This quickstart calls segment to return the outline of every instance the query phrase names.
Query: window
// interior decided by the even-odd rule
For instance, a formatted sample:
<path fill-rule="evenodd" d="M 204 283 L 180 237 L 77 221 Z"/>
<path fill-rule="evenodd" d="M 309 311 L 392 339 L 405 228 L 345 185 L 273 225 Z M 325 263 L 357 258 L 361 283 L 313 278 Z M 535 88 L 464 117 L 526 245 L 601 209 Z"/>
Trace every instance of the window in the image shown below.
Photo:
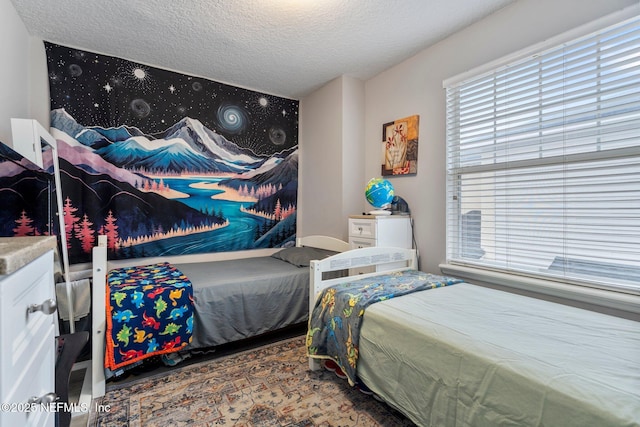
<path fill-rule="evenodd" d="M 447 105 L 447 258 L 449 264 L 475 267 L 631 293 L 640 295 L 640 19 L 635 17 L 592 34 L 502 65 L 486 73 L 462 80 L 445 82 Z"/>

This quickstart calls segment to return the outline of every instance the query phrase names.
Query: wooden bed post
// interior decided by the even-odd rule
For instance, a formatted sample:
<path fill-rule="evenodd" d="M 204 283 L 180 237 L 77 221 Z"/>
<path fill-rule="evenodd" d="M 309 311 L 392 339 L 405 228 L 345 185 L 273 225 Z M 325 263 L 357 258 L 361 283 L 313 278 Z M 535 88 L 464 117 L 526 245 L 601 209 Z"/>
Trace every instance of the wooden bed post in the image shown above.
<path fill-rule="evenodd" d="M 93 271 L 92 322 L 92 345 L 91 378 L 92 398 L 100 397 L 105 394 L 104 355 L 104 345 L 106 325 L 105 289 L 106 285 L 107 263 L 107 237 L 103 235 L 98 237 L 98 246 L 94 247 L 92 255 Z"/>
<path fill-rule="evenodd" d="M 309 280 L 310 278 L 309 295 L 309 317 L 310 319 L 312 314 L 318 292 L 316 289 L 315 283 L 319 282 L 322 278 L 322 274 L 320 271 L 319 265 L 317 261 L 311 261 L 310 263 Z M 309 357 L 309 369 L 313 371 L 321 368 L 320 360 Z"/>
<path fill-rule="evenodd" d="M 321 364 L 319 359 L 309 358 L 309 369 L 313 371 L 316 371 L 321 369 Z"/>

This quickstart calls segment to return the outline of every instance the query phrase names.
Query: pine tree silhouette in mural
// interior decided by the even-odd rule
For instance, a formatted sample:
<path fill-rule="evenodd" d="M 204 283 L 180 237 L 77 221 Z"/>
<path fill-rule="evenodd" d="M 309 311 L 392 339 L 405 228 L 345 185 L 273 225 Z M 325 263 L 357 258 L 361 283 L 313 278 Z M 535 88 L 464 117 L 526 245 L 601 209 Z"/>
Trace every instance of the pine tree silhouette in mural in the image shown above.
<path fill-rule="evenodd" d="M 32 225 L 33 220 L 27 216 L 26 211 L 23 209 L 20 218 L 14 221 L 17 223 L 17 227 L 13 229 L 15 236 L 25 236 L 34 235 L 35 229 Z"/>
<path fill-rule="evenodd" d="M 76 224 L 79 222 L 80 218 L 73 214 L 79 209 L 72 206 L 71 199 L 67 197 L 64 204 L 63 209 L 64 220 L 65 226 L 65 231 L 67 244 L 67 248 L 71 250 L 71 241 L 73 237 L 73 232 L 76 227 Z"/>
<path fill-rule="evenodd" d="M 117 231 L 118 227 L 116 224 L 117 219 L 112 215 L 112 211 L 109 209 L 108 215 L 105 219 L 105 224 L 102 233 L 107 236 L 107 247 L 109 251 L 116 252 L 117 244 L 119 236 Z"/>
<path fill-rule="evenodd" d="M 282 211 L 281 204 L 279 199 L 277 199 L 275 207 L 273 211 L 274 213 L 274 218 L 277 222 L 278 221 L 282 218 Z"/>
<path fill-rule="evenodd" d="M 76 237 L 80 240 L 82 249 L 85 253 L 89 253 L 94 245 L 95 239 L 95 231 L 90 227 L 94 224 L 89 221 L 87 216 L 88 215 L 84 214 L 82 220 L 76 227 Z"/>

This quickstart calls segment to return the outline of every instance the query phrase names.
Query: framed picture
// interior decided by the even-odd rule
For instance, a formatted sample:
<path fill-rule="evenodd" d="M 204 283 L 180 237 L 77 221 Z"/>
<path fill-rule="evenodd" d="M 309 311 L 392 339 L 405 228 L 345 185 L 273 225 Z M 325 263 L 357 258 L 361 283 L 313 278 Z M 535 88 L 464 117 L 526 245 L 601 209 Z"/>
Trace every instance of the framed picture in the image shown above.
<path fill-rule="evenodd" d="M 384 124 L 382 131 L 382 145 L 383 157 L 381 174 L 384 176 L 395 175 L 409 175 L 417 173 L 418 138 L 419 126 L 419 114 L 408 117 Z"/>

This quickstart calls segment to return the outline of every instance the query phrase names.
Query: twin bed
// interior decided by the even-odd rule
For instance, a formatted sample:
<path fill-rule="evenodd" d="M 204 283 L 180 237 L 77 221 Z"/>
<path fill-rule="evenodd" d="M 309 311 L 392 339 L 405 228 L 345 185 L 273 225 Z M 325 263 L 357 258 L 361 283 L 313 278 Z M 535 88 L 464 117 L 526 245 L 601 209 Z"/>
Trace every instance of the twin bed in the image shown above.
<path fill-rule="evenodd" d="M 415 250 L 379 247 L 350 250 L 346 242 L 321 236 L 298 239 L 297 246 L 273 256 L 229 261 L 176 265 L 193 283 L 194 324 L 191 348 L 214 346 L 277 329 L 309 319 L 307 347 L 311 369 L 320 369 L 322 359 L 332 359 L 344 367 L 351 384 L 361 383 L 420 426 L 510 426 L 615 427 L 640 425 L 640 326 L 637 322 L 469 284 L 455 279 L 416 271 Z M 93 354 L 91 372 L 91 398 L 104 395 L 105 296 L 94 290 L 104 288 L 108 270 L 105 246 L 94 247 Z"/>
<path fill-rule="evenodd" d="M 415 273 L 414 251 L 395 248 L 366 248 L 346 252 L 311 263 L 311 310 L 307 342 L 311 369 L 318 369 L 323 358 L 341 362 L 347 374 L 350 361 L 355 363 L 352 383 L 360 382 L 420 426 L 544 426 L 575 427 L 640 426 L 640 323 L 633 321 L 474 285 L 450 278 Z M 377 265 L 378 272 L 337 279 L 322 278 L 329 271 L 348 268 L 354 271 L 366 265 Z M 347 318 L 364 310 L 357 329 Z M 338 343 L 340 329 L 348 329 L 344 343 Z M 357 304 L 366 299 L 379 301 L 362 308 Z M 428 290 L 408 292 L 420 286 Z M 393 290 L 385 295 L 386 287 Z"/>
<path fill-rule="evenodd" d="M 116 357 L 114 368 L 126 367 L 139 362 L 142 350 L 129 350 L 132 356 L 121 363 L 117 356 L 127 353 L 124 346 L 140 341 L 139 349 L 148 348 L 154 339 L 155 350 L 148 355 L 169 354 L 173 351 L 207 348 L 255 336 L 306 321 L 308 317 L 309 260 L 320 259 L 349 249 L 349 243 L 327 236 L 307 236 L 297 240 L 295 247 L 282 249 L 272 255 L 243 259 L 193 263 L 157 264 L 145 269 L 139 267 L 110 269 L 107 262 L 106 242 L 101 238 L 93 251 L 93 274 L 91 390 L 91 398 L 102 396 L 105 391 L 105 358 L 108 364 Z M 178 329 L 182 332 L 189 329 L 189 344 L 172 332 Z M 139 325 L 129 321 L 142 320 L 152 333 L 145 333 Z M 162 326 L 155 322 L 165 316 L 167 320 Z M 153 295 L 154 299 L 147 300 L 135 299 Z M 172 340 L 162 342 L 163 336 Z M 107 274 L 111 285 L 107 288 Z"/>

